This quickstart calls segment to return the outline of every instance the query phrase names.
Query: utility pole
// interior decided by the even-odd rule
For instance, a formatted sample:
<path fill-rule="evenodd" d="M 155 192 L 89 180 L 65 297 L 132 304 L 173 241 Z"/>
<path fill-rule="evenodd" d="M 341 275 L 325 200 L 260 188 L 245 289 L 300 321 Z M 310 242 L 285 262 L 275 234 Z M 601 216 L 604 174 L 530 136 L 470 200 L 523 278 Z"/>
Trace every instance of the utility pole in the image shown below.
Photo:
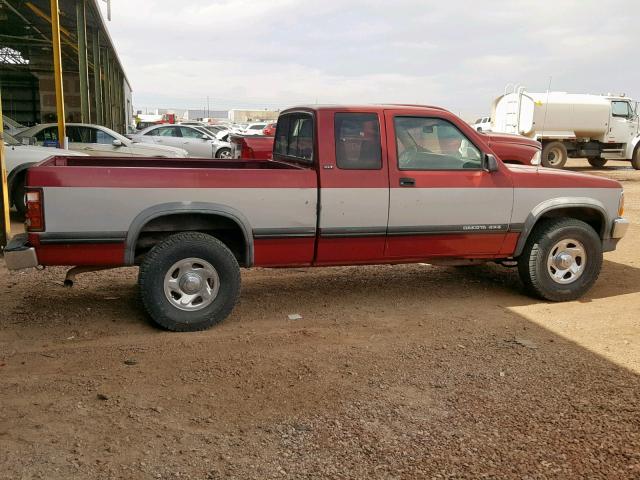
<path fill-rule="evenodd" d="M 2 247 L 6 246 L 10 237 L 10 224 L 9 201 L 9 196 L 7 180 L 7 174 L 5 160 L 5 154 L 3 130 L 3 120 L 0 124 L 0 164 L 1 186 L 1 207 L 0 215 L 2 222 L 2 227 L 0 233 L 0 246 Z M 0 85 L 0 119 L 2 116 L 2 110 L 1 87 Z"/>
<path fill-rule="evenodd" d="M 58 143 L 60 148 L 66 148 L 65 136 L 66 138 L 65 127 L 64 96 L 63 89 L 62 72 L 61 49 L 59 11 L 59 7 L 58 0 L 51 0 L 51 14 L 52 36 L 53 51 L 54 71 L 54 77 L 56 93 L 56 105 L 58 129 Z"/>

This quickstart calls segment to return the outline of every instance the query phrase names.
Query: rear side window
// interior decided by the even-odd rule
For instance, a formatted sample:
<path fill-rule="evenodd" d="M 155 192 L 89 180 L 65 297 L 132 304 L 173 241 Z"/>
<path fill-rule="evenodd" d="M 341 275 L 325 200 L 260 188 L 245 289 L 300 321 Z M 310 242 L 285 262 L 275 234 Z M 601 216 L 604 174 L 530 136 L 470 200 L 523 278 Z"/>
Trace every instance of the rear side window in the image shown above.
<path fill-rule="evenodd" d="M 336 150 L 336 160 L 338 168 L 343 169 L 368 170 L 382 169 L 381 153 L 380 130 L 378 116 L 374 113 L 336 113 L 334 119 Z"/>
<path fill-rule="evenodd" d="M 274 153 L 279 156 L 292 158 L 305 161 L 305 163 L 311 163 L 313 158 L 313 118 L 310 114 L 304 113 L 293 113 L 281 116 L 278 122 L 276 136 Z"/>

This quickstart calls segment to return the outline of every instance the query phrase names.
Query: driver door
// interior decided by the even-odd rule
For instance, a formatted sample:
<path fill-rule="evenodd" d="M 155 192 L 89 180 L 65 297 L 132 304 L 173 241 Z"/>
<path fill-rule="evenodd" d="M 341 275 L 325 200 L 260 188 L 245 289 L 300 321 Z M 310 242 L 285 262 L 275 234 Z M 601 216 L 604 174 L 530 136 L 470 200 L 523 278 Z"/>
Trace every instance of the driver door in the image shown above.
<path fill-rule="evenodd" d="M 483 151 L 463 131 L 471 128 L 457 125 L 449 118 L 409 116 L 400 112 L 386 111 L 385 116 L 386 128 L 389 133 L 389 158 L 390 202 L 388 232 L 385 253 L 387 258 L 407 260 L 426 259 L 432 257 L 489 257 L 500 252 L 508 232 L 513 202 L 513 187 L 508 169 L 500 162 L 498 171 L 490 172 L 483 169 Z"/>
<path fill-rule="evenodd" d="M 609 131 L 607 137 L 607 141 L 611 143 L 625 143 L 629 142 L 631 137 L 635 136 L 637 124 L 634 120 L 634 113 L 630 103 L 627 101 L 612 101 L 612 110 Z"/>

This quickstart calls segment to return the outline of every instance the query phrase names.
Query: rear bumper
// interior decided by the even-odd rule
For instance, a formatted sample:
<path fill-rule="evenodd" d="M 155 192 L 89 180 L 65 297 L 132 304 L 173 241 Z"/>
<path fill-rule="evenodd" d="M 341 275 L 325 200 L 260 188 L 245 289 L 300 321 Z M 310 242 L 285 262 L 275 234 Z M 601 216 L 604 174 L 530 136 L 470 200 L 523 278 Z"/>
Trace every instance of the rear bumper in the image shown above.
<path fill-rule="evenodd" d="M 27 234 L 19 234 L 12 238 L 4 250 L 4 257 L 6 266 L 10 270 L 17 270 L 36 267 L 38 266 L 38 259 L 34 248 L 29 246 L 28 243 Z"/>
<path fill-rule="evenodd" d="M 615 239 L 619 239 L 623 238 L 627 231 L 629 226 L 629 221 L 624 218 L 619 217 L 614 220 L 611 234 L 611 238 Z"/>

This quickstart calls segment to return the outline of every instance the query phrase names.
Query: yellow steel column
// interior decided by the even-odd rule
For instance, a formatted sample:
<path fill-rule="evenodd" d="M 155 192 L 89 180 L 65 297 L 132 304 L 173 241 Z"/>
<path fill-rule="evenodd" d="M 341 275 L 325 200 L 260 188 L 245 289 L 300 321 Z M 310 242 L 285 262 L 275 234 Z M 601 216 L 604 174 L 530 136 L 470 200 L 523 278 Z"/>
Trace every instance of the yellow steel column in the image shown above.
<path fill-rule="evenodd" d="M 54 76 L 56 92 L 56 107 L 58 123 L 58 141 L 60 148 L 65 148 L 65 123 L 64 100 L 62 69 L 60 32 L 59 11 L 58 0 L 51 0 L 51 15 L 52 35 L 54 70 Z"/>
<path fill-rule="evenodd" d="M 7 174 L 5 162 L 5 155 L 3 131 L 3 122 L 0 122 L 0 167 L 1 183 L 0 188 L 2 208 L 0 214 L 2 222 L 2 227 L 0 233 L 0 246 L 5 247 L 10 237 L 10 224 L 9 201 L 9 196 L 7 180 Z M 0 89 L 0 118 L 2 118 L 2 111 L 1 88 Z"/>

